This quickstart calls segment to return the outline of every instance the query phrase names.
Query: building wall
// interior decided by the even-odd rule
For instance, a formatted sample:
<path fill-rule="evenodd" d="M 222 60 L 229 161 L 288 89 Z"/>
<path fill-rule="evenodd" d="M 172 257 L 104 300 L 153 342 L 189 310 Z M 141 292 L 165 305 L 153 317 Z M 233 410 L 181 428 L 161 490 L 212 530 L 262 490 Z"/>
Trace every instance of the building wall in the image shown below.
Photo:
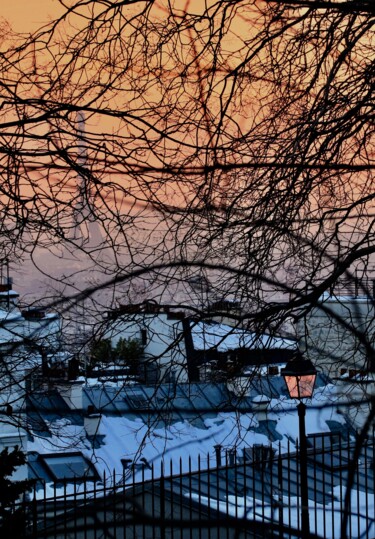
<path fill-rule="evenodd" d="M 359 331 L 373 346 L 374 340 L 375 320 L 374 322 L 375 310 L 372 300 L 367 298 L 335 297 L 330 297 L 323 300 L 320 305 L 313 308 L 304 320 L 299 321 L 298 330 L 302 350 L 322 371 L 334 377 L 343 375 L 343 369 L 347 369 L 347 375 L 366 371 L 368 367 L 367 354 L 365 349 L 359 338 L 354 334 Z"/>
<path fill-rule="evenodd" d="M 17 446 L 25 453 L 27 453 L 27 433 L 22 427 L 25 423 L 26 419 L 22 413 L 16 416 L 10 417 L 3 416 L 0 422 L 0 452 L 7 448 L 10 452 Z M 26 464 L 17 468 L 12 475 L 12 479 L 16 481 L 23 480 L 28 478 L 28 469 Z"/>
<path fill-rule="evenodd" d="M 13 449 L 17 444 L 26 454 L 27 450 L 27 440 L 25 406 L 26 388 L 26 375 L 34 371 L 40 366 L 42 358 L 38 351 L 41 346 L 47 349 L 54 349 L 59 343 L 61 331 L 61 318 L 57 315 L 44 315 L 38 319 L 30 320 L 25 318 L 15 305 L 9 305 L 9 311 L 0 308 L 0 451 L 6 448 Z M 27 465 L 18 468 L 12 476 L 15 480 L 27 479 Z"/>
<path fill-rule="evenodd" d="M 175 380 L 182 383 L 188 381 L 185 344 L 183 336 L 183 332 L 182 321 L 171 317 L 166 313 L 150 314 L 141 313 L 132 315 L 126 315 L 114 321 L 105 336 L 111 339 L 112 345 L 115 346 L 120 338 L 128 338 L 140 340 L 144 345 L 144 362 L 146 366 L 154 367 L 156 366 L 159 372 L 159 379 L 165 381 Z"/>
<path fill-rule="evenodd" d="M 61 320 L 59 316 L 55 315 L 47 315 L 43 318 L 34 320 L 25 320 L 22 327 L 23 336 L 28 336 L 32 339 L 34 339 L 36 343 L 49 348 L 58 349 L 60 344 L 59 342 L 61 335 Z"/>

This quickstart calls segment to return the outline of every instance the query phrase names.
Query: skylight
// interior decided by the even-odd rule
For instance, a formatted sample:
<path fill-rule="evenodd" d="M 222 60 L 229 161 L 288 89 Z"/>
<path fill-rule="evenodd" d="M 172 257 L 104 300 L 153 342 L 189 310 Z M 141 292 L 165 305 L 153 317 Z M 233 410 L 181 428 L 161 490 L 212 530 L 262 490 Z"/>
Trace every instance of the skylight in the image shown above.
<path fill-rule="evenodd" d="M 53 454 L 40 456 L 43 462 L 55 480 L 72 479 L 82 478 L 83 479 L 90 479 L 94 480 L 98 479 L 98 475 L 93 464 L 83 457 L 81 453 L 65 453 L 67 454 L 51 455 Z"/>

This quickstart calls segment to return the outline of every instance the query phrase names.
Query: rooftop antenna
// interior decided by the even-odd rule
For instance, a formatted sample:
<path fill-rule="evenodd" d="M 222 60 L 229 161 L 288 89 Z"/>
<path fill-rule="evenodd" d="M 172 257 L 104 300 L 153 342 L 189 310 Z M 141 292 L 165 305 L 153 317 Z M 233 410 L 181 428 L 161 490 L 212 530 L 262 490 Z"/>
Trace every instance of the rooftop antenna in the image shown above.
<path fill-rule="evenodd" d="M 78 152 L 77 164 L 81 166 L 85 166 L 87 159 L 87 149 L 84 137 L 86 131 L 85 126 L 85 115 L 83 111 L 78 111 L 76 120 L 77 124 L 78 144 L 79 151 Z"/>
<path fill-rule="evenodd" d="M 88 187 L 86 176 L 80 172 L 80 171 L 86 167 L 87 161 L 87 147 L 85 139 L 86 128 L 85 123 L 85 115 L 83 111 L 78 111 L 76 119 L 77 127 L 77 140 L 78 152 L 77 157 L 78 175 L 80 194 L 80 201 L 79 203 L 81 211 L 85 207 L 88 199 L 88 194 L 87 190 L 89 186 Z"/>
<path fill-rule="evenodd" d="M 32 61 L 32 67 L 33 71 L 32 73 L 34 77 L 34 83 L 38 97 L 41 97 L 42 93 L 42 88 L 39 84 L 38 66 L 37 63 L 36 46 L 36 42 L 35 40 L 33 44 Z"/>
<path fill-rule="evenodd" d="M 10 307 L 10 290 L 9 285 L 10 285 L 9 266 L 9 260 L 7 257 L 5 260 L 6 269 L 6 273 L 7 297 L 7 309 L 9 313 Z"/>
<path fill-rule="evenodd" d="M 77 177 L 77 187 L 79 194 L 78 199 L 74 207 L 74 239 L 82 238 L 81 224 L 82 220 L 88 218 L 87 211 L 87 182 L 84 174 L 80 173 L 87 163 L 87 148 L 85 142 L 85 116 L 83 111 L 78 111 L 76 117 L 77 147 L 77 156 L 76 161 L 78 170 Z"/>

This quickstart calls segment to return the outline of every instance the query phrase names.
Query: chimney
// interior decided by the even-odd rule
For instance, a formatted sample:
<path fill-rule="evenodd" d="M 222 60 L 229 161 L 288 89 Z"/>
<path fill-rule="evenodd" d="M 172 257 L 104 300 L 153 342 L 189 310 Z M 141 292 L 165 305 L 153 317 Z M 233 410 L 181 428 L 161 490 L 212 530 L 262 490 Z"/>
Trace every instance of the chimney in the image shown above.
<path fill-rule="evenodd" d="M 221 455 L 222 446 L 219 444 L 218 444 L 214 446 L 216 458 L 216 464 L 218 468 L 221 467 L 222 464 Z"/>
<path fill-rule="evenodd" d="M 235 448 L 228 450 L 227 455 L 227 456 L 229 460 L 229 466 L 234 466 L 236 462 L 236 449 Z"/>
<path fill-rule="evenodd" d="M 57 389 L 60 395 L 71 410 L 82 410 L 83 403 L 82 400 L 82 392 L 83 382 L 79 381 L 70 381 L 68 382 L 61 382 L 56 385 L 56 389 Z"/>
<path fill-rule="evenodd" d="M 268 407 L 271 401 L 271 399 L 265 395 L 258 395 L 252 399 L 252 410 L 256 413 L 256 417 L 258 421 L 258 422 L 267 420 L 267 413 Z"/>
<path fill-rule="evenodd" d="M 84 426 L 86 433 L 89 438 L 95 437 L 95 436 L 100 434 L 99 429 L 101 421 L 101 414 L 99 413 L 93 413 L 84 417 Z"/>

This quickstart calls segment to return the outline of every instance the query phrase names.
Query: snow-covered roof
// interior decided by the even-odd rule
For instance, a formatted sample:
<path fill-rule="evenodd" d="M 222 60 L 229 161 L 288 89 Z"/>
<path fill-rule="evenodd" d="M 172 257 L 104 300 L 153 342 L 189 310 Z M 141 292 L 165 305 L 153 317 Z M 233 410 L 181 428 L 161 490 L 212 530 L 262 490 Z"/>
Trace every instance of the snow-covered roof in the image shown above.
<path fill-rule="evenodd" d="M 113 471 L 121 476 L 123 472 L 123 460 L 127 460 L 134 464 L 136 470 L 139 462 L 146 462 L 160 470 L 161 462 L 171 460 L 178 470 L 180 460 L 184 471 L 197 468 L 199 458 L 206 459 L 208 454 L 214 459 L 215 445 L 220 444 L 224 450 L 234 448 L 240 451 L 255 444 L 272 445 L 285 451 L 294 447 L 298 434 L 298 419 L 296 403 L 287 398 L 282 376 L 267 380 L 254 380 L 248 396 L 239 399 L 230 394 L 225 384 L 196 384 L 162 385 L 155 387 L 138 385 L 120 386 L 101 384 L 83 386 L 83 410 L 87 410 L 89 406 L 100 413 L 101 420 L 95 437 L 90 439 L 85 431 L 83 411 L 71 411 L 57 392 L 30 396 L 31 409 L 39 418 L 31 428 L 34 432 L 33 441 L 28 442 L 28 451 L 42 455 L 54 453 L 65 453 L 80 451 L 84 457 L 92 461 L 99 475 Z M 321 378 L 312 401 L 308 406 L 306 420 L 306 433 L 330 432 L 330 425 L 334 423 L 344 430 L 346 421 L 331 404 L 336 391 Z M 260 416 L 253 405 L 253 400 L 263 394 L 270 400 L 267 417 Z M 139 463 L 140 477 L 142 467 Z"/>
<path fill-rule="evenodd" d="M 340 295 L 332 294 L 329 292 L 324 292 L 319 298 L 321 302 L 328 303 L 370 303 L 374 300 L 370 296 L 364 295 Z"/>
<path fill-rule="evenodd" d="M 9 291 L 0 291 L 0 298 L 18 298 L 19 296 L 19 295 L 16 291 L 12 290 L 7 290 Z"/>
<path fill-rule="evenodd" d="M 45 313 L 43 318 L 40 320 L 51 319 L 55 319 L 60 318 L 60 317 L 59 313 L 55 312 L 50 312 L 52 313 Z"/>
<path fill-rule="evenodd" d="M 192 323 L 191 331 L 194 349 L 197 350 L 207 350 L 212 348 L 216 349 L 220 352 L 224 352 L 241 348 L 254 349 L 297 349 L 297 343 L 291 339 L 287 339 L 282 337 L 275 337 L 265 334 L 258 335 L 239 328 L 234 328 L 225 324 L 202 322 Z"/>
<path fill-rule="evenodd" d="M 93 419 L 101 420 L 95 438 L 90 440 L 86 435 L 82 411 L 74 413 L 65 410 L 58 394 L 43 395 L 39 402 L 39 420 L 44 421 L 46 432 L 42 433 L 42 427 L 29 445 L 29 466 L 47 483 L 35 494 L 41 498 L 55 498 L 55 507 L 71 495 L 75 503 L 87 496 L 82 510 L 88 506 L 91 516 L 100 496 L 111 494 L 110 509 L 123 507 L 124 493 L 122 489 L 128 487 L 133 497 L 137 492 L 142 495 L 144 486 L 158 508 L 161 470 L 164 476 L 163 491 L 168 493 L 168 501 L 176 497 L 177 519 L 182 496 L 187 501 L 192 519 L 192 503 L 197 502 L 200 517 L 204 505 L 221 514 L 261 522 L 264 533 L 267 522 L 279 524 L 280 507 L 283 512 L 283 525 L 298 529 L 301 507 L 299 496 L 300 471 L 295 442 L 299 432 L 296 404 L 285 396 L 271 399 L 267 421 L 262 420 L 250 409 L 241 413 L 235 410 L 236 402 L 229 403 L 225 386 L 218 384 L 185 384 L 180 386 L 162 385 L 156 388 L 141 386 L 134 388 L 105 386 L 84 387 L 84 406 L 95 403 L 100 406 L 100 414 L 93 414 Z M 317 452 L 309 451 L 306 465 L 311 529 L 327 539 L 338 537 L 341 531 L 342 510 L 352 448 L 337 442 L 340 434 L 347 434 L 343 417 L 337 413 L 332 403 L 336 397 L 335 387 L 320 379 L 312 401 L 308 403 L 306 419 L 307 434 L 323 433 L 322 438 L 312 437 L 310 447 L 319 448 Z M 352 496 L 350 530 L 350 537 L 370 537 L 368 524 L 373 528 L 374 497 L 371 490 L 373 449 L 371 443 L 363 449 L 370 467 L 358 465 Z M 67 481 L 52 482 L 49 476 L 51 466 L 66 471 L 71 479 L 76 469 L 85 468 L 85 481 L 73 485 Z M 151 408 L 160 407 L 157 421 L 152 410 L 147 414 L 129 408 L 127 400 L 136 396 L 145 398 Z M 67 525 L 72 517 L 76 526 L 76 513 L 60 512 L 62 516 L 64 529 L 76 529 Z M 105 475 L 107 487 L 117 486 L 121 504 L 116 505 L 116 489 L 102 489 Z M 254 384 L 254 392 L 258 392 L 258 401 L 264 401 L 261 392 L 267 387 Z M 291 451 L 288 456 L 266 460 L 264 449 L 269 456 Z M 281 388 L 279 381 L 275 378 L 272 393 Z M 163 411 L 163 404 L 172 406 L 171 415 Z M 102 482 L 94 486 L 96 472 Z M 116 531 L 121 530 L 122 521 L 118 518 Z M 256 525 L 253 521 L 249 530 L 254 531 Z M 53 453 L 60 455 L 55 463 Z M 227 409 L 217 409 L 224 404 Z"/>
<path fill-rule="evenodd" d="M 24 321 L 24 319 L 19 310 L 8 311 L 0 308 L 0 320 L 3 324 L 5 322 Z"/>

